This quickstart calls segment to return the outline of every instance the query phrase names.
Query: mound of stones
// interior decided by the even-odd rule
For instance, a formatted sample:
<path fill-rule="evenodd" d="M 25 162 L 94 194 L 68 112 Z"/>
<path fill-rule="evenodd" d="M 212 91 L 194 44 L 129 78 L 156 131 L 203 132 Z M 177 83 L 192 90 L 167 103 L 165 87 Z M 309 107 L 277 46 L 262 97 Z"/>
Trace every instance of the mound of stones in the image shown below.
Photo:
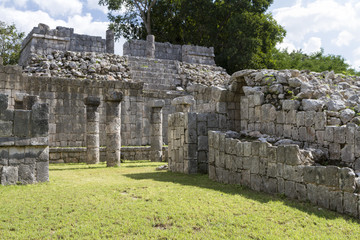
<path fill-rule="evenodd" d="M 234 73 L 229 83 L 240 82 L 246 86 L 243 88 L 245 95 L 257 93 L 263 98 L 264 102 L 274 105 L 277 110 L 282 110 L 284 100 L 291 99 L 297 109 L 307 111 L 325 111 L 328 117 L 327 125 L 333 125 L 340 126 L 351 122 L 360 125 L 360 77 L 354 76 L 347 76 L 328 71 L 320 73 L 306 71 L 290 70 L 245 70 Z"/>
<path fill-rule="evenodd" d="M 88 52 L 54 51 L 52 53 L 47 55 L 37 54 L 31 54 L 29 65 L 24 68 L 24 72 L 29 75 L 53 77 L 93 79 L 94 80 L 117 81 L 130 81 L 130 70 L 127 63 L 127 57 L 112 54 Z"/>
<path fill-rule="evenodd" d="M 193 84 L 191 83 L 202 84 L 208 86 L 213 86 L 224 85 L 228 84 L 230 79 L 230 75 L 226 71 L 226 70 L 220 67 L 212 65 L 195 64 L 180 62 L 178 68 L 179 73 L 182 79 L 185 79 L 187 83 Z"/>

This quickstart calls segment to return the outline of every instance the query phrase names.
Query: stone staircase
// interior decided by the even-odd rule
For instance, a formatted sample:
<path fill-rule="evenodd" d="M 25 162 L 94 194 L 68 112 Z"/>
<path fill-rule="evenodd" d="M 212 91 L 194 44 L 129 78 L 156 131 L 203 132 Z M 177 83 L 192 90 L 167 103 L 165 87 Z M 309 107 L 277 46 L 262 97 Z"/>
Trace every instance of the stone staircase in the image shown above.
<path fill-rule="evenodd" d="M 129 56 L 128 61 L 128 65 L 130 69 L 130 73 L 133 81 L 138 82 L 144 82 L 144 90 L 176 90 L 176 86 L 181 86 L 181 79 L 176 66 L 176 61 L 170 60 L 156 59 L 152 59 L 140 57 L 135 57 Z"/>

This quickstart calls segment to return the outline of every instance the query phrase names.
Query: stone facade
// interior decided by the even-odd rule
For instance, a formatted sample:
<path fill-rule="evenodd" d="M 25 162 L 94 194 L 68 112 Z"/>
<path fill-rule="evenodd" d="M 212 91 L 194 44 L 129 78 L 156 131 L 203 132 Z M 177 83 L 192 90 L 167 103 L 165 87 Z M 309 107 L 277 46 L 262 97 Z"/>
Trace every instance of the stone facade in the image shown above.
<path fill-rule="evenodd" d="M 82 163 L 86 162 L 86 147 L 69 147 L 63 148 L 59 148 L 50 148 L 49 153 L 49 157 L 50 163 Z M 151 153 L 151 146 L 121 146 L 121 159 L 128 160 L 149 160 Z M 106 147 L 100 147 L 100 162 L 106 162 Z M 163 161 L 167 161 L 168 148 L 163 146 L 162 149 L 162 153 Z"/>
<path fill-rule="evenodd" d="M 45 182 L 49 180 L 49 166 L 48 128 L 49 112 L 48 105 L 36 102 L 37 98 L 33 96 L 23 96 L 22 107 L 18 109 L 12 110 L 8 109 L 8 96 L 4 94 L 0 94 L 0 184 L 4 185 L 25 184 L 31 184 L 39 182 Z"/>
<path fill-rule="evenodd" d="M 186 45 L 174 45 L 169 43 L 165 43 L 155 42 L 155 49 L 153 58 L 160 59 L 175 60 L 188 63 L 200 64 L 215 65 L 214 56 L 214 50 L 211 46 L 210 48 L 200 46 Z M 147 50 L 147 46 L 149 41 L 139 40 L 130 40 L 124 44 L 123 49 L 123 54 L 126 55 L 131 56 L 148 57 Z"/>
<path fill-rule="evenodd" d="M 114 40 L 114 36 L 109 31 L 106 35 L 109 39 L 105 40 L 100 37 L 96 37 L 87 35 L 74 34 L 74 28 L 58 27 L 55 29 L 50 29 L 47 25 L 43 24 L 39 24 L 38 27 L 34 27 L 25 39 L 22 44 L 21 56 L 20 57 L 19 64 L 23 66 L 28 65 L 30 59 L 34 53 L 39 54 L 51 54 L 52 52 L 57 50 L 62 51 L 89 52 L 103 52 L 114 53 L 113 43 L 110 42 Z M 107 45 L 109 49 L 105 49 Z"/>
<path fill-rule="evenodd" d="M 349 168 L 342 168 L 334 166 L 324 166 L 314 165 L 310 154 L 306 151 L 300 150 L 298 145 L 294 145 L 274 146 L 266 142 L 262 142 L 227 138 L 225 133 L 209 131 L 209 178 L 221 182 L 231 184 L 239 184 L 250 188 L 257 191 L 261 191 L 274 194 L 275 193 L 283 194 L 288 197 L 302 201 L 308 201 L 321 207 L 350 215 L 355 217 L 359 217 L 359 196 L 360 178 L 356 176 L 353 170 Z"/>

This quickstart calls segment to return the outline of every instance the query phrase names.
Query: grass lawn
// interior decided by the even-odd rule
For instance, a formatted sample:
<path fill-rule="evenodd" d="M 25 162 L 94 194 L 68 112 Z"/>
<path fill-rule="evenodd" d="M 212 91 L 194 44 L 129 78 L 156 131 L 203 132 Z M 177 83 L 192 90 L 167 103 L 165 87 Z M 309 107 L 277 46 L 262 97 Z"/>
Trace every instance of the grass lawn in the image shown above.
<path fill-rule="evenodd" d="M 360 221 L 304 203 L 287 200 L 281 197 L 255 192 L 238 186 L 221 184 L 209 180 L 207 175 L 186 175 L 154 170 L 160 164 L 143 161 L 122 164 L 121 168 L 106 168 L 104 164 L 89 166 L 82 164 L 50 165 L 50 182 L 36 185 L 0 187 L 0 239 L 144 239 L 360 239 Z"/>

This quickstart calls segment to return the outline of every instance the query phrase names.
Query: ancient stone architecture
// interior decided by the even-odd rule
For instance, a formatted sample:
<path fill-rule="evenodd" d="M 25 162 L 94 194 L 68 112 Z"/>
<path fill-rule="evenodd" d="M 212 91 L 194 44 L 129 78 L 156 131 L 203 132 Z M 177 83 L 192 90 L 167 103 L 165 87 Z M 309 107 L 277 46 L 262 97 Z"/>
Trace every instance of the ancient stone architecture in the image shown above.
<path fill-rule="evenodd" d="M 15 66 L 0 67 L 0 92 L 9 96 L 9 107 L 2 107 L 0 126 L 16 126 L 16 121 L 7 120 L 5 112 L 14 111 L 14 119 L 30 113 L 16 112 L 23 108 L 36 112 L 37 100 L 49 105 L 49 145 L 40 145 L 46 149 L 50 148 L 48 156 L 52 162 L 81 162 L 96 163 L 107 160 L 107 166 L 119 166 L 121 157 L 128 159 L 150 159 L 154 161 L 168 160 L 170 171 L 188 174 L 197 173 L 208 173 L 210 178 L 220 182 L 243 185 L 258 191 L 282 194 L 301 201 L 309 201 L 320 206 L 360 218 L 360 126 L 360 79 L 330 72 L 316 73 L 307 71 L 287 70 L 242 70 L 230 76 L 221 68 L 214 65 L 213 49 L 196 46 L 183 46 L 155 42 L 154 36 L 149 36 L 146 41 L 129 41 L 124 46 L 124 57 L 112 54 L 113 33 L 107 31 L 107 40 L 98 41 L 91 36 L 81 37 L 62 27 L 52 30 L 40 24 L 25 40 L 21 58 L 22 70 Z M 27 159 L 14 168 L 9 158 L 1 158 L 0 167 L 5 179 L 1 183 L 27 182 L 23 176 L 24 169 L 38 169 L 33 167 L 21 167 Z M 14 137 L 25 132 L 23 128 L 13 128 L 9 136 Z M 71 49 L 73 40 L 84 49 Z M 6 144 L 6 149 L 4 157 L 10 155 L 12 150 Z M 42 156 L 33 161 L 43 163 Z M 40 164 L 39 169 L 46 169 L 45 165 Z M 30 176 L 36 176 L 37 170 Z"/>
<path fill-rule="evenodd" d="M 14 110 L 8 110 L 8 96 L 4 94 L 0 94 L 0 184 L 4 185 L 25 184 L 30 184 L 38 182 L 45 182 L 49 180 L 49 158 L 48 135 L 48 124 L 49 114 L 48 105 L 37 103 L 37 97 L 25 95 L 21 96 L 21 101 L 18 101 L 18 108 Z M 0 65 L 0 71 L 5 69 L 9 72 L 12 67 L 4 67 Z"/>
<path fill-rule="evenodd" d="M 288 197 L 304 201 L 309 201 L 322 207 L 359 217 L 360 170 L 359 140 L 360 140 L 359 116 L 360 105 L 358 77 L 349 77 L 331 72 L 318 73 L 293 70 L 276 71 L 272 70 L 244 70 L 234 74 L 226 87 L 208 87 L 200 85 L 192 85 L 192 93 L 196 102 L 193 110 L 185 114 L 180 112 L 169 115 L 169 167 L 171 171 L 187 173 L 196 173 L 208 171 L 210 178 L 220 182 L 243 185 L 258 191 L 284 194 Z"/>

